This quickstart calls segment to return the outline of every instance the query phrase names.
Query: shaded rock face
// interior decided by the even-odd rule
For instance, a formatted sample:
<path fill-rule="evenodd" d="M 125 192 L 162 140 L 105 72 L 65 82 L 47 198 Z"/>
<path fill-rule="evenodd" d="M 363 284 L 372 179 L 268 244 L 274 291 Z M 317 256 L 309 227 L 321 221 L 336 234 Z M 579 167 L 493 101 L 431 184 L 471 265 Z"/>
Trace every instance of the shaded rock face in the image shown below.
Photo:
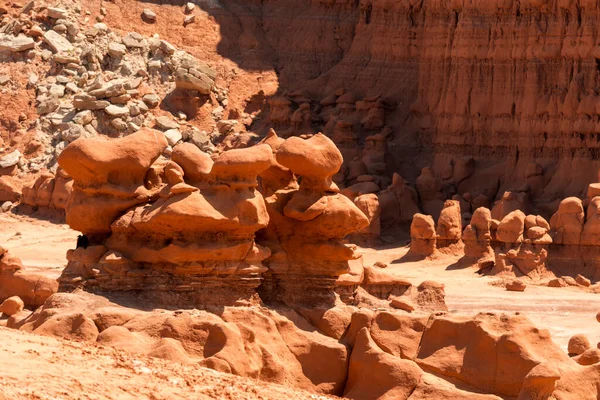
<path fill-rule="evenodd" d="M 473 199 L 482 193 L 492 200 L 511 187 L 530 189 L 534 201 L 545 196 L 557 199 L 586 192 L 586 184 L 594 179 L 598 162 L 588 149 L 597 149 L 596 101 L 597 5 L 592 1 L 436 1 L 366 1 L 288 2 L 284 8 L 275 0 L 237 9 L 244 2 L 237 0 L 227 10 L 206 8 L 222 26 L 224 34 L 219 50 L 221 54 L 249 68 L 263 62 L 275 64 L 281 93 L 288 91 L 297 95 L 270 99 L 270 125 L 274 120 L 291 127 L 302 118 L 291 118 L 302 104 L 310 103 L 311 119 L 325 125 L 329 123 L 321 108 L 345 106 L 335 117 L 345 123 L 339 130 L 358 132 L 362 139 L 371 135 L 369 129 L 383 115 L 384 124 L 395 127 L 387 166 L 414 183 L 422 168 L 430 164 L 439 178 L 450 167 L 458 195 L 473 190 Z M 262 28 L 250 35 L 255 46 L 255 55 L 249 58 L 239 52 L 241 41 L 238 30 L 230 29 L 236 20 L 246 17 Z M 365 110 L 365 123 L 354 117 L 347 124 L 344 116 L 362 108 L 370 97 L 382 96 L 390 106 Z M 309 43 L 297 39 L 300 32 L 320 38 Z M 334 95 L 340 87 L 354 95 L 354 99 Z M 459 165 L 466 156 L 471 157 L 467 170 Z M 539 168 L 528 170 L 534 160 Z M 325 22 L 323 15 L 333 16 Z M 279 54 L 274 62 L 271 54 Z M 566 37 L 576 38 L 567 43 Z"/>
<path fill-rule="evenodd" d="M 493 259 L 493 251 L 491 246 L 492 232 L 492 224 L 491 213 L 489 209 L 481 207 L 474 211 L 470 224 L 466 226 L 463 232 L 462 238 L 465 244 L 464 252 L 465 256 L 478 262 L 484 262 Z"/>
<path fill-rule="evenodd" d="M 368 226 L 368 218 L 347 198 L 339 194 L 331 178 L 339 169 L 343 158 L 334 144 L 322 134 L 306 140 L 294 137 L 283 142 L 273 134 L 265 142 L 249 148 L 229 150 L 211 158 L 192 144 L 182 143 L 166 154 L 167 140 L 161 132 L 143 128 L 130 136 L 113 140 L 80 139 L 69 146 L 60 154 L 59 164 L 73 179 L 73 192 L 66 206 L 66 218 L 71 227 L 82 232 L 89 239 L 89 245 L 68 251 L 69 264 L 60 278 L 61 290 L 70 290 L 77 286 L 112 291 L 141 290 L 143 296 L 172 304 L 194 305 L 248 303 L 258 299 L 256 291 L 268 266 L 270 276 L 274 278 L 267 287 L 266 293 L 286 294 L 308 300 L 311 290 L 321 291 L 324 297 L 332 297 L 335 280 L 349 269 L 348 262 L 357 259 L 352 246 L 343 245 L 339 239 Z M 265 177 L 261 182 L 272 195 L 265 200 L 258 189 L 257 176 L 265 171 Z M 256 231 L 267 228 L 265 246 L 255 242 Z M 272 171 L 278 168 L 283 172 L 279 175 Z"/>

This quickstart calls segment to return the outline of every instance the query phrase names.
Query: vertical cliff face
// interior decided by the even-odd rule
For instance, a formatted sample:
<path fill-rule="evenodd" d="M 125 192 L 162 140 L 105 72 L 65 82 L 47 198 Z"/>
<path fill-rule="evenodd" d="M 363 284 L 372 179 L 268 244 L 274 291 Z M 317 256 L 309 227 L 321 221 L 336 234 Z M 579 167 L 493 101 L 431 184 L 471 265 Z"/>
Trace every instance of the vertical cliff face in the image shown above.
<path fill-rule="evenodd" d="M 596 0 L 303 0 L 268 0 L 251 4 L 236 0 L 223 0 L 219 8 L 209 9 L 218 21 L 241 21 L 241 30 L 229 34 L 223 29 L 222 54 L 235 60 L 245 69 L 270 64 L 279 75 L 279 94 L 288 96 L 292 113 L 303 102 L 309 101 L 311 108 L 310 130 L 323 130 L 329 120 L 322 114 L 323 99 L 341 89 L 353 94 L 358 101 L 379 96 L 387 102 L 384 123 L 394 129 L 388 140 L 387 173 L 398 172 L 413 183 L 422 168 L 431 164 L 438 178 L 447 180 L 465 157 L 473 157 L 475 172 L 467 178 L 452 182 L 454 192 L 484 193 L 493 199 L 508 189 L 527 189 L 534 200 L 548 202 L 569 195 L 583 195 L 588 183 L 595 180 L 600 152 L 600 46 L 598 42 L 598 21 L 600 6 Z M 358 129 L 357 140 L 361 143 L 377 130 Z M 256 130 L 266 128 L 257 123 Z"/>

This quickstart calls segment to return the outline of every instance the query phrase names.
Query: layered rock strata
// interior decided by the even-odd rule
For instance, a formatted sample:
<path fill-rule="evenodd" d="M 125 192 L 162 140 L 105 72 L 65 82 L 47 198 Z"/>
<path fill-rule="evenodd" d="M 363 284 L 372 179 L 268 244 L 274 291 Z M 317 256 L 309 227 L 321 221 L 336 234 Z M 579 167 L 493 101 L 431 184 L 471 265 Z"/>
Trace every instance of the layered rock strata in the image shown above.
<path fill-rule="evenodd" d="M 342 158 L 334 144 L 323 135 L 316 135 L 306 140 L 294 137 L 284 141 L 273 132 L 263 143 L 248 148 L 230 150 L 211 157 L 192 144 L 182 143 L 167 151 L 167 138 L 159 131 L 144 129 L 122 139 L 108 140 L 83 139 L 76 141 L 61 153 L 59 164 L 73 178 L 73 192 L 66 206 L 66 218 L 69 225 L 86 236 L 90 245 L 72 250 L 67 255 L 69 262 L 60 279 L 61 290 L 70 290 L 79 286 L 107 291 L 139 291 L 142 296 L 175 304 L 234 304 L 259 300 L 255 292 L 268 268 L 268 281 L 262 290 L 268 298 L 287 301 L 329 301 L 334 299 L 333 288 L 338 277 L 350 270 L 350 263 L 360 259 L 351 246 L 340 241 L 346 236 L 368 226 L 369 220 L 352 201 L 339 193 L 331 178 L 341 166 Z M 260 244 L 255 240 L 257 232 L 262 230 Z"/>
<path fill-rule="evenodd" d="M 345 196 L 339 193 L 339 189 L 332 179 L 342 165 L 342 155 L 331 140 L 319 133 L 306 140 L 295 137 L 284 140 L 272 135 L 265 142 L 274 150 L 276 161 L 274 167 L 280 171 L 276 176 L 286 176 L 290 181 L 280 181 L 281 188 L 265 199 L 271 222 L 264 233 L 266 245 L 273 250 L 271 257 L 266 260 L 269 270 L 265 291 L 268 297 L 289 303 L 316 302 L 334 302 L 333 289 L 339 276 L 350 271 L 350 264 L 361 257 L 354 251 L 354 246 L 342 242 L 343 237 L 369 226 L 369 220 L 357 206 Z M 273 182 L 263 178 L 263 185 L 273 186 Z M 289 170 L 294 175 L 284 174 Z M 271 178 L 276 173 L 269 172 Z"/>
<path fill-rule="evenodd" d="M 212 159 L 192 144 L 176 145 L 169 159 L 163 153 L 167 147 L 167 140 L 161 132 L 144 129 L 125 138 L 108 141 L 81 140 L 66 148 L 58 162 L 74 178 L 73 193 L 66 207 L 67 222 L 89 238 L 91 244 L 86 248 L 81 247 L 68 252 L 69 264 L 60 278 L 61 290 L 70 290 L 77 286 L 111 291 L 138 290 L 145 296 L 177 303 L 201 304 L 234 303 L 239 300 L 249 301 L 256 296 L 255 289 L 260 285 L 260 274 L 266 270 L 261 261 L 269 255 L 270 250 L 254 243 L 255 232 L 267 226 L 269 219 L 262 196 L 256 189 L 256 175 L 272 165 L 272 151 L 266 144 L 243 150 L 231 150 Z"/>

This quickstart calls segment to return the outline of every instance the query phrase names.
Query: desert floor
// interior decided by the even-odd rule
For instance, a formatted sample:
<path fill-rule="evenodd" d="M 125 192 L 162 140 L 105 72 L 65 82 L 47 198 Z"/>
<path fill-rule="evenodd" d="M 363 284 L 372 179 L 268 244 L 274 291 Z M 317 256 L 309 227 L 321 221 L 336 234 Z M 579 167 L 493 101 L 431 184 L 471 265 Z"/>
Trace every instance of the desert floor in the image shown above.
<path fill-rule="evenodd" d="M 595 319 L 600 307 L 598 295 L 577 287 L 554 288 L 529 284 L 525 292 L 511 292 L 506 290 L 496 277 L 479 276 L 473 268 L 456 269 L 451 266 L 456 263 L 457 258 L 450 256 L 443 256 L 434 261 L 402 262 L 402 258 L 408 250 L 407 246 L 401 247 L 387 245 L 383 248 L 360 248 L 365 265 L 373 265 L 377 260 L 388 264 L 386 271 L 417 284 L 425 280 L 433 280 L 445 284 L 447 306 L 451 314 L 473 315 L 482 312 L 517 312 L 526 314 L 537 327 L 548 329 L 556 343 L 566 350 L 569 338 L 578 333 L 586 334 L 593 343 L 600 341 L 600 324 L 596 323 Z M 58 277 L 66 264 L 65 255 L 68 249 L 74 248 L 78 233 L 70 229 L 65 225 L 23 216 L 0 214 L 0 242 L 14 254 L 20 258 L 26 268 L 42 271 L 49 276 Z"/>

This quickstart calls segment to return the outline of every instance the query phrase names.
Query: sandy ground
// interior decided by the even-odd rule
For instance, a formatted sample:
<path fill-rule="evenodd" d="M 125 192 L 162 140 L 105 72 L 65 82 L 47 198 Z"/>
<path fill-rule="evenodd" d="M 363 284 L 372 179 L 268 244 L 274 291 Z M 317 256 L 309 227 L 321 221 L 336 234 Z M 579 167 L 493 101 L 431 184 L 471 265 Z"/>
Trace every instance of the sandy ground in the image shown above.
<path fill-rule="evenodd" d="M 436 261 L 418 262 L 404 262 L 398 261 L 408 252 L 408 247 L 381 250 L 361 248 L 365 265 L 372 265 L 376 260 L 390 264 L 385 271 L 408 279 L 416 285 L 425 280 L 432 280 L 445 283 L 446 301 L 450 313 L 457 314 L 473 315 L 480 312 L 504 312 L 511 313 L 518 312 L 527 315 L 537 327 L 548 329 L 551 333 L 554 341 L 566 351 L 569 338 L 578 333 L 586 334 L 592 343 L 600 342 L 600 324 L 596 320 L 596 315 L 600 310 L 600 295 L 587 292 L 582 289 L 573 287 L 563 288 L 553 288 L 541 286 L 528 285 L 524 292 L 509 292 L 502 286 L 493 286 L 498 278 L 486 276 L 479 276 L 474 268 L 458 269 L 447 269 L 459 259 L 448 256 Z"/>
<path fill-rule="evenodd" d="M 38 400 L 95 399 L 199 399 L 287 399 L 291 400 L 312 399 L 330 399 L 335 398 L 222 373 L 192 365 L 186 365 L 159 359 L 133 356 L 125 352 L 88 343 L 73 342 L 35 335 L 0 327 L 0 400 L 34 399 Z"/>
<path fill-rule="evenodd" d="M 75 247 L 79 233 L 71 229 L 65 224 L 56 224 L 49 221 L 41 220 L 23 216 L 16 217 L 9 213 L 0 213 L 0 245 L 10 250 L 11 253 L 20 258 L 27 269 L 42 271 L 49 276 L 58 277 L 67 263 L 66 256 L 67 250 Z"/>
<path fill-rule="evenodd" d="M 376 261 L 381 261 L 389 264 L 388 271 L 401 277 L 406 278 L 417 284 L 425 280 L 434 280 L 445 284 L 446 300 L 450 313 L 457 314 L 473 315 L 480 312 L 518 312 L 526 314 L 538 327 L 548 329 L 557 343 L 566 350 L 568 341 L 571 336 L 578 333 L 586 334 L 592 343 L 600 342 L 600 325 L 596 320 L 596 315 L 600 310 L 600 295 L 587 292 L 578 288 L 553 288 L 529 285 L 524 292 L 509 292 L 502 287 L 493 285 L 499 278 L 480 276 L 472 269 L 447 269 L 458 260 L 449 256 L 436 261 L 418 262 L 404 262 L 398 261 L 407 253 L 408 247 L 395 247 L 381 250 L 360 247 L 366 265 L 371 265 Z M 0 245 L 4 246 L 21 259 L 27 268 L 43 271 L 46 275 L 58 277 L 66 264 L 65 256 L 67 249 L 74 248 L 78 233 L 64 225 L 36 219 L 8 214 L 0 214 Z"/>

